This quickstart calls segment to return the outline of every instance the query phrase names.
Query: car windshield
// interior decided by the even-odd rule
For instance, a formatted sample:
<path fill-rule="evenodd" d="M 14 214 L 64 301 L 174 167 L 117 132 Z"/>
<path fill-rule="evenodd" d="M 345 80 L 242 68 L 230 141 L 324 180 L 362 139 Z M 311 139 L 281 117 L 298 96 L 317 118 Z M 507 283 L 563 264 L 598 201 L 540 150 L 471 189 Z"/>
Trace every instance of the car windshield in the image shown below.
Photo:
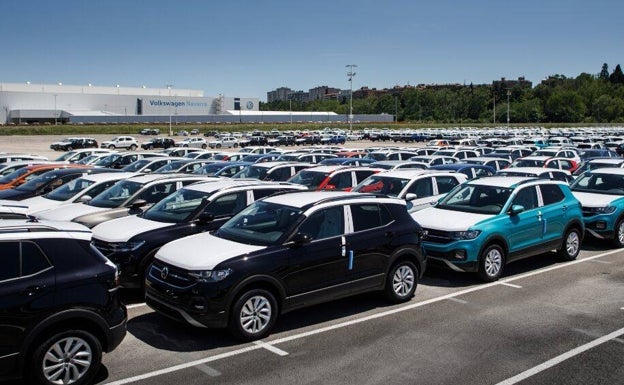
<path fill-rule="evenodd" d="M 192 174 L 209 175 L 213 176 L 214 175 L 221 170 L 227 167 L 228 167 L 228 165 L 220 164 L 207 164 L 193 171 Z"/>
<path fill-rule="evenodd" d="M 506 171 L 499 171 L 495 174 L 498 176 L 512 176 L 531 177 L 537 177 L 539 176 L 535 173 L 520 171 L 508 171 L 508 169 L 504 170 Z M 549 172 L 546 169 L 545 172 Z"/>
<path fill-rule="evenodd" d="M 472 184 L 460 185 L 448 193 L 436 206 L 437 208 L 458 211 L 482 214 L 488 214 L 495 215 L 500 213 L 514 189 L 502 187 Z"/>
<path fill-rule="evenodd" d="M 189 189 L 183 188 L 163 199 L 151 207 L 142 214 L 143 218 L 154 221 L 170 223 L 176 223 L 185 222 L 191 219 L 199 206 L 209 197 L 210 193 Z"/>
<path fill-rule="evenodd" d="M 123 180 L 118 182 L 110 188 L 104 191 L 89 201 L 89 205 L 105 208 L 115 208 L 121 206 L 125 201 L 136 193 L 143 185 L 143 184 L 133 181 Z"/>
<path fill-rule="evenodd" d="M 120 170 L 130 172 L 134 172 L 138 171 L 144 167 L 152 161 L 151 159 L 140 159 L 126 166 Z"/>
<path fill-rule="evenodd" d="M 65 201 L 70 199 L 80 192 L 92 185 L 94 181 L 83 178 L 78 178 L 68 182 L 49 193 L 45 195 L 45 198 L 57 201 Z"/>
<path fill-rule="evenodd" d="M 354 186 L 353 191 L 363 193 L 376 193 L 385 194 L 391 196 L 398 197 L 401 192 L 408 183 L 409 183 L 410 179 L 401 178 L 376 175 L 371 175 L 355 187 Z"/>
<path fill-rule="evenodd" d="M 172 173 L 176 172 L 182 167 L 190 161 L 188 160 L 182 160 L 180 161 L 174 161 L 155 170 L 154 173 Z"/>
<path fill-rule="evenodd" d="M 97 159 L 101 158 L 101 155 L 90 155 L 74 163 L 79 164 L 89 164 L 93 161 Z"/>
<path fill-rule="evenodd" d="M 317 189 L 320 185 L 330 174 L 326 172 L 319 172 L 304 170 L 298 173 L 291 178 L 289 182 L 298 184 L 306 186 L 308 189 L 313 190 Z"/>
<path fill-rule="evenodd" d="M 517 159 L 512 165 L 511 167 L 544 167 L 546 161 L 544 160 L 528 159 Z"/>
<path fill-rule="evenodd" d="M 247 167 L 232 176 L 232 178 L 250 178 L 263 180 L 266 176 L 269 169 L 265 167 L 253 166 L 254 165 Z"/>
<path fill-rule="evenodd" d="M 302 210 L 299 208 L 261 201 L 256 201 L 229 220 L 215 233 L 215 236 L 241 243 L 266 246 L 276 244 L 284 235 L 289 234 L 302 217 Z"/>
<path fill-rule="evenodd" d="M 593 172 L 591 173 L 587 173 L 580 176 L 575 180 L 571 186 L 572 191 L 614 195 L 620 195 L 624 194 L 624 175 L 620 175 L 603 173 L 597 173 Z"/>
<path fill-rule="evenodd" d="M 39 175 L 32 174 L 25 178 L 28 180 L 28 181 L 15 188 L 20 191 L 31 192 L 35 191 L 42 186 L 47 185 L 51 181 L 55 179 L 59 178 L 58 172 L 51 171 L 49 172 L 44 172 L 43 174 Z M 27 179 L 32 175 L 33 179 Z"/>
<path fill-rule="evenodd" d="M 121 155 L 115 154 L 111 154 L 95 162 L 94 165 L 97 166 L 106 167 L 112 164 L 116 161 L 121 157 Z"/>
<path fill-rule="evenodd" d="M 76 154 L 76 152 L 74 151 L 70 151 L 60 156 L 55 160 L 58 161 L 66 161 L 70 159 L 70 158 Z"/>
<path fill-rule="evenodd" d="M 6 184 L 11 182 L 21 176 L 25 174 L 29 171 L 27 168 L 21 168 L 16 170 L 15 170 L 1 178 L 0 179 L 0 184 Z"/>

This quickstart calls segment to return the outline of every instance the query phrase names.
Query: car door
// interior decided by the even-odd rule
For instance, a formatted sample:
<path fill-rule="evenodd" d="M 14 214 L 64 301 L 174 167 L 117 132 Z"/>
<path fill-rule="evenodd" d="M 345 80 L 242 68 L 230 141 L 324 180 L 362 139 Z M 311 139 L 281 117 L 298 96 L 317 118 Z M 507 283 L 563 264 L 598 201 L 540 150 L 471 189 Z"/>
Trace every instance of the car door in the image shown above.
<path fill-rule="evenodd" d="M 291 249 L 290 256 L 289 271 L 284 277 L 284 284 L 294 306 L 318 302 L 347 294 L 349 290 L 346 284 L 349 278 L 344 232 L 345 232 L 344 207 L 340 205 L 321 209 L 313 213 L 300 224 L 296 233 L 305 234 L 312 238 L 309 243 Z"/>
<path fill-rule="evenodd" d="M 392 221 L 392 217 L 385 206 L 373 203 L 349 204 L 350 223 L 353 231 L 346 235 L 346 260 L 342 263 L 346 263 L 350 276 L 352 291 L 359 291 L 382 286 L 384 281 L 384 273 L 387 268 L 390 255 L 392 251 L 391 243 L 395 234 L 387 227 Z"/>
<path fill-rule="evenodd" d="M 542 241 L 542 213 L 539 206 L 537 191 L 534 185 L 525 187 L 519 187 L 515 193 L 510 208 L 516 205 L 520 205 L 525 208 L 522 212 L 514 214 L 508 214 L 507 219 L 507 237 L 509 245 L 509 250 L 508 261 L 522 257 L 522 253 L 526 251 L 530 248 L 539 245 Z"/>
<path fill-rule="evenodd" d="M 417 211 L 424 208 L 429 207 L 432 203 L 436 201 L 434 194 L 433 180 L 432 177 L 423 177 L 412 181 L 405 192 L 405 196 L 408 194 L 415 194 L 416 198 L 411 200 L 408 205 L 408 210 L 411 212 Z"/>
<path fill-rule="evenodd" d="M 541 228 L 543 241 L 548 242 L 553 241 L 559 243 L 563 235 L 567 222 L 567 206 L 563 202 L 565 198 L 564 194 L 558 186 L 554 184 L 539 185 L 538 190 L 540 194 L 542 203 L 540 210 L 542 217 L 542 224 Z"/>
<path fill-rule="evenodd" d="M 34 242 L 26 241 L 1 241 L 0 246 L 0 297 L 2 301 L 0 308 L 0 357 L 5 358 L 10 355 L 17 353 L 24 337 L 23 330 L 31 328 L 38 317 L 42 316 L 41 309 L 49 309 L 54 305 L 55 279 L 54 269 L 44 254 Z M 0 374 L 12 368 L 11 359 L 0 359 Z"/>

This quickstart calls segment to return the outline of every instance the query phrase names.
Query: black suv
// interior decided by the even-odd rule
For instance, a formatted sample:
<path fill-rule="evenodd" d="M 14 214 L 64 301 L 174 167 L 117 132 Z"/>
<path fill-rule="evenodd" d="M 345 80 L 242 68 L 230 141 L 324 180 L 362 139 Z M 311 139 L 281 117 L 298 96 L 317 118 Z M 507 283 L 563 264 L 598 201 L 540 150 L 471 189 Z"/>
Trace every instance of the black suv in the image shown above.
<path fill-rule="evenodd" d="M 223 179 L 225 180 L 191 184 L 181 189 L 162 200 L 139 215 L 133 215 L 104 222 L 93 228 L 93 244 L 106 256 L 120 268 L 120 283 L 124 288 L 140 287 L 144 284 L 145 271 L 153 261 L 154 255 L 162 245 L 185 236 L 216 229 L 255 200 L 284 191 L 300 191 L 306 188 L 297 184 Z"/>
<path fill-rule="evenodd" d="M 215 232 L 193 235 L 165 244 L 157 253 L 146 280 L 146 303 L 165 316 L 200 327 L 228 327 L 233 334 L 242 340 L 254 340 L 267 336 L 280 314 L 299 308 L 368 291 L 384 291 L 391 302 L 409 301 L 426 266 L 426 261 L 421 249 L 421 228 L 408 214 L 404 200 L 373 195 L 342 192 L 299 192 L 269 197 L 255 202 L 228 221 Z"/>
<path fill-rule="evenodd" d="M 0 380 L 28 377 L 34 382 L 44 384 L 90 384 L 97 373 L 101 364 L 102 352 L 110 352 L 120 344 L 126 333 L 127 312 L 125 306 L 120 302 L 117 290 L 117 271 L 115 266 L 96 249 L 90 245 L 91 233 L 88 229 L 75 223 L 27 222 L 23 220 L 3 220 L 0 229 L 0 258 L 2 265 L 0 272 L 0 367 Z"/>
<path fill-rule="evenodd" d="M 75 149 L 86 148 L 98 148 L 98 144 L 96 140 L 92 138 L 67 138 L 65 140 L 51 144 L 50 148 L 56 151 L 71 151 Z"/>
<path fill-rule="evenodd" d="M 141 148 L 145 149 L 146 150 L 152 150 L 156 148 L 161 148 L 166 149 L 171 147 L 175 147 L 175 142 L 173 139 L 169 138 L 163 138 L 157 137 L 159 138 L 154 138 L 147 141 L 141 144 Z"/>

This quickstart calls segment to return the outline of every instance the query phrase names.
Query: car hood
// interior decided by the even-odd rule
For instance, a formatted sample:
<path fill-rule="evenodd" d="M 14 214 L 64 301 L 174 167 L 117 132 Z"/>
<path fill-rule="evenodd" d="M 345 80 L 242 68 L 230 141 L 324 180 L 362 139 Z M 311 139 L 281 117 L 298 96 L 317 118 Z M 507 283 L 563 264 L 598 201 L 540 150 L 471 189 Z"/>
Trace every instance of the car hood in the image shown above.
<path fill-rule="evenodd" d="M 458 211 L 438 209 L 434 207 L 430 207 L 410 214 L 415 221 L 419 223 L 421 227 L 445 231 L 466 231 L 476 224 L 482 221 L 493 217 L 493 215 L 472 213 Z"/>
<path fill-rule="evenodd" d="M 188 270 L 212 270 L 220 263 L 234 257 L 250 253 L 264 249 L 264 246 L 255 246 L 235 242 L 216 237 L 206 233 L 202 233 L 182 238 L 178 240 L 168 243 L 161 248 L 156 255 L 156 258 L 166 263 Z"/>
<path fill-rule="evenodd" d="M 581 192 L 577 192 L 573 191 L 574 197 L 578 199 L 584 207 L 603 207 L 608 205 L 612 202 L 619 199 L 624 198 L 620 195 L 612 195 L 595 193 Z"/>
<path fill-rule="evenodd" d="M 137 234 L 146 232 L 173 225 L 172 223 L 159 222 L 145 219 L 134 215 L 130 216 L 114 219 L 99 224 L 92 229 L 93 233 L 93 237 L 106 242 L 125 242 Z"/>
<path fill-rule="evenodd" d="M 67 202 L 63 201 L 57 201 L 40 196 L 29 198 L 19 201 L 0 200 L 0 207 L 8 207 L 19 208 L 21 212 L 30 213 L 38 211 L 45 210 L 57 207 L 62 204 Z"/>
<path fill-rule="evenodd" d="M 64 205 L 60 207 L 48 210 L 39 211 L 33 213 L 37 218 L 41 219 L 57 221 L 70 221 L 77 217 L 101 211 L 108 210 L 108 208 L 102 208 L 80 203 Z"/>

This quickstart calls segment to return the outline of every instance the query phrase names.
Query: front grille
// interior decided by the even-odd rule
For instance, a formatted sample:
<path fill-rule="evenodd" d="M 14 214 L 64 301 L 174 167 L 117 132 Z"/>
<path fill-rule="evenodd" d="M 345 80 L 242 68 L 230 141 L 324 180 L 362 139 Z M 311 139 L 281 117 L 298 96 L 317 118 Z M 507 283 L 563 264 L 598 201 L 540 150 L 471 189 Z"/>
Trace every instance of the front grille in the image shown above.
<path fill-rule="evenodd" d="M 196 280 L 188 275 L 188 271 L 166 263 L 156 260 L 151 266 L 149 273 L 150 277 L 158 281 L 182 290 L 188 289 L 196 284 Z M 166 274 L 164 273 L 165 269 L 168 270 Z"/>
<path fill-rule="evenodd" d="M 583 216 L 586 217 L 592 216 L 596 215 L 595 211 L 593 209 L 583 208 L 582 213 Z"/>
<path fill-rule="evenodd" d="M 446 244 L 454 241 L 450 237 L 448 232 L 440 230 L 425 228 L 422 229 L 425 234 L 424 241 L 427 242 L 442 244 Z"/>
<path fill-rule="evenodd" d="M 93 246 L 97 248 L 104 256 L 110 256 L 113 252 L 108 243 L 94 238 L 92 238 L 92 242 Z"/>

